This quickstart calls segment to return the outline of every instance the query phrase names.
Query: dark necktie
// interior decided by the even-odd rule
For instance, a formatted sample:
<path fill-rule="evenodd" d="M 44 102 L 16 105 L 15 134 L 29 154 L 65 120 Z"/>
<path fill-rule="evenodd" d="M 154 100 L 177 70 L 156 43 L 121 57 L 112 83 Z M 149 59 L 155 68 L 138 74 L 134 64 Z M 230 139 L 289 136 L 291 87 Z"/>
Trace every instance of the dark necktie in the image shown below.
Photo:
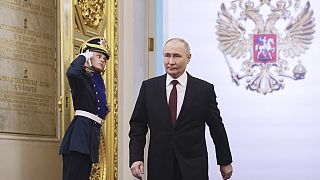
<path fill-rule="evenodd" d="M 169 99 L 169 107 L 170 111 L 171 119 L 172 124 L 175 125 L 177 113 L 177 91 L 176 86 L 178 83 L 178 81 L 177 80 L 173 80 L 172 82 L 171 80 L 171 85 L 172 83 L 173 87 L 170 94 Z"/>

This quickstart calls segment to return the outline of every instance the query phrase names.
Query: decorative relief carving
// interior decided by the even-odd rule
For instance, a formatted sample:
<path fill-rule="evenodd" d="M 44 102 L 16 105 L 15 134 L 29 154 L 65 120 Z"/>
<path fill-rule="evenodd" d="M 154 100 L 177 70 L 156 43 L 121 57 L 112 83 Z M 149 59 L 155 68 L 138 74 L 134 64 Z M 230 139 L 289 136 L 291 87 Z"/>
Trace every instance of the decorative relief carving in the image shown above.
<path fill-rule="evenodd" d="M 81 14 L 83 18 L 84 22 L 85 25 L 96 29 L 100 24 L 103 18 L 103 16 L 104 12 L 103 12 L 105 5 L 106 0 L 78 0 L 78 5 L 81 11 Z"/>
<path fill-rule="evenodd" d="M 114 71 L 114 106 L 115 111 L 114 116 L 115 121 L 114 122 L 114 130 L 115 128 L 114 135 L 114 144 L 113 142 L 114 148 L 114 155 L 113 164 L 112 164 L 114 169 L 113 170 L 113 177 L 114 179 L 118 179 L 118 139 L 118 104 L 119 106 L 118 101 L 119 96 L 118 91 L 118 84 L 119 80 L 118 73 L 118 51 L 119 45 L 117 39 L 118 41 L 118 0 L 115 0 L 114 3 L 115 8 L 114 11 L 114 37 L 113 37 L 115 41 L 114 42 L 114 67 L 113 71 Z"/>

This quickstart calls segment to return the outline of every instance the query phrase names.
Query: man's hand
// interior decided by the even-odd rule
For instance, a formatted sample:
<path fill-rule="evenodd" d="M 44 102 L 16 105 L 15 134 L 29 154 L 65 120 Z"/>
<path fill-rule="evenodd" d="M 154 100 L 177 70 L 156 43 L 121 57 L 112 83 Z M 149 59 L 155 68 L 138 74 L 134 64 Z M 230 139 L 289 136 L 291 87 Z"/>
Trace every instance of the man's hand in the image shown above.
<path fill-rule="evenodd" d="M 131 166 L 131 172 L 133 176 L 141 180 L 142 178 L 142 174 L 144 174 L 144 163 L 141 161 L 138 161 L 134 162 Z"/>
<path fill-rule="evenodd" d="M 232 165 L 230 164 L 226 165 L 223 166 L 222 164 L 220 167 L 220 171 L 223 178 L 223 180 L 226 180 L 231 178 L 233 171 Z"/>

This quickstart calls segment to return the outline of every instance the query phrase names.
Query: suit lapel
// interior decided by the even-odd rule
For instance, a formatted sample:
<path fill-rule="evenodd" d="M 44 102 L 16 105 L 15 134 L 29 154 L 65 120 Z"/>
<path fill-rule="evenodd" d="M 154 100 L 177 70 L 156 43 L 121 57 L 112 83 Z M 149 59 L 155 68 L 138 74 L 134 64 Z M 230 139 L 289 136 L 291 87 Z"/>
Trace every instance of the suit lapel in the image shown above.
<path fill-rule="evenodd" d="M 156 91 L 160 91 L 159 92 L 155 94 L 158 94 L 158 101 L 156 102 L 159 102 L 159 107 L 164 107 L 165 111 L 163 115 L 164 119 L 168 125 L 172 126 L 172 124 L 170 118 L 170 112 L 167 100 L 166 89 L 166 74 L 162 75 L 164 76 L 160 76 L 159 83 L 157 83 L 157 87 Z"/>
<path fill-rule="evenodd" d="M 194 88 L 193 78 L 188 72 L 187 75 L 187 83 L 186 90 L 184 98 L 180 112 L 178 116 L 176 124 L 177 123 L 178 123 L 184 118 L 182 118 L 187 110 L 195 95 L 193 92 L 193 91 L 195 87 Z"/>
<path fill-rule="evenodd" d="M 166 74 L 162 76 L 161 75 L 160 83 L 159 81 L 158 88 L 156 88 L 160 91 L 159 94 L 159 100 L 160 104 L 158 105 L 166 106 L 168 107 L 167 99 L 166 90 Z M 168 109 L 167 107 L 168 111 L 169 115 L 170 115 L 169 107 Z"/>

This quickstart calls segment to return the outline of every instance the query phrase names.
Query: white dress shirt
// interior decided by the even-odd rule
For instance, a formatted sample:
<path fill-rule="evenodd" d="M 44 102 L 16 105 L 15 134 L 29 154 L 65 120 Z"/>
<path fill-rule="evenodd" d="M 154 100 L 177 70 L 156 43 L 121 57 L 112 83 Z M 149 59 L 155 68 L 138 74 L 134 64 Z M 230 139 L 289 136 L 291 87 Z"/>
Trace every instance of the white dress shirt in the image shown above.
<path fill-rule="evenodd" d="M 166 82 L 166 89 L 167 101 L 169 105 L 169 98 L 171 91 L 173 87 L 173 85 L 171 83 L 172 80 L 177 80 L 178 82 L 177 86 L 176 84 L 177 92 L 177 117 L 176 117 L 177 119 L 180 112 L 184 98 L 187 84 L 187 75 L 186 70 L 181 76 L 176 79 L 174 79 L 169 75 L 167 73 Z"/>

